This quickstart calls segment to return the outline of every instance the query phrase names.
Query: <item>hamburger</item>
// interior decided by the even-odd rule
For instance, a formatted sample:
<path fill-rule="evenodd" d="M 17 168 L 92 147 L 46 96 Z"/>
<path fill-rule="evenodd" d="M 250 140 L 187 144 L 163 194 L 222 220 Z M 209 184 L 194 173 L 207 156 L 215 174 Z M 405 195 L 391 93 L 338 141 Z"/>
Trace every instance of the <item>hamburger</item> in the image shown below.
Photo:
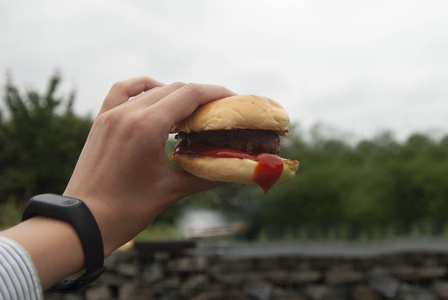
<path fill-rule="evenodd" d="M 186 171 L 196 176 L 213 181 L 231 182 L 243 184 L 258 184 L 266 194 L 273 185 L 285 183 L 294 177 L 299 165 L 299 161 L 281 158 L 281 151 L 280 136 L 286 136 L 290 126 L 289 116 L 282 106 L 278 102 L 265 97 L 253 95 L 238 95 L 213 101 L 200 106 L 193 114 L 173 127 L 172 133 L 177 133 L 174 151 L 169 155 L 169 159 L 173 160 Z"/>

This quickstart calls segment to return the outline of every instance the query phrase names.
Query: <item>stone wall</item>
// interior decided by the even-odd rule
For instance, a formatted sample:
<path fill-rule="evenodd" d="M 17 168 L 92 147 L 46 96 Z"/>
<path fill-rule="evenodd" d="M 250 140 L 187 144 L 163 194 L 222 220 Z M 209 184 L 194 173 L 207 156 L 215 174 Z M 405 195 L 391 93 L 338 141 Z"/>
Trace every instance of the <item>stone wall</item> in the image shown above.
<path fill-rule="evenodd" d="M 448 243 L 442 239 L 418 240 L 398 240 L 391 243 L 369 244 L 300 242 L 248 244 L 197 244 L 189 242 L 153 244 L 139 244 L 131 251 L 117 251 L 106 260 L 108 271 L 101 276 L 97 282 L 86 289 L 73 294 L 61 295 L 46 292 L 46 299 L 62 299 L 67 300 L 86 299 L 90 300 L 111 299 L 262 299 L 268 300 L 293 299 L 405 299 L 448 299 Z"/>

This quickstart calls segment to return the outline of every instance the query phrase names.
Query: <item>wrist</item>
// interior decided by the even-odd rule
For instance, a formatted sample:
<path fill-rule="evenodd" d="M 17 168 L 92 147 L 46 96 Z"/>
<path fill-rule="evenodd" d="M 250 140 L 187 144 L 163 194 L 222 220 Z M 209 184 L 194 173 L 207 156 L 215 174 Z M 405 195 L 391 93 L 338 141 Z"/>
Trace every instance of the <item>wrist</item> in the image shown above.
<path fill-rule="evenodd" d="M 73 274 L 83 269 L 85 261 L 82 245 L 78 235 L 72 226 L 66 222 L 56 219 L 40 216 L 36 216 L 21 223 L 2 232 L 1 235 L 10 239 L 16 242 L 24 248 L 28 253 L 38 274 L 41 285 L 44 290 L 50 287 L 61 280 L 69 274 Z"/>
<path fill-rule="evenodd" d="M 141 231 L 147 227 L 150 223 L 139 222 L 137 215 L 133 213 L 133 210 L 129 209 L 129 206 L 119 207 L 112 205 L 113 201 L 107 201 L 91 196 L 76 194 L 70 194 L 64 193 L 64 196 L 72 197 L 80 199 L 86 204 L 92 213 L 96 221 L 101 234 L 103 243 L 104 257 L 108 256 L 122 245 L 126 243 L 134 237 Z"/>
<path fill-rule="evenodd" d="M 80 276 L 76 278 L 67 278 L 52 287 L 54 290 L 63 292 L 75 290 L 92 282 L 105 270 L 104 263 L 104 255 L 103 244 L 101 234 L 94 216 L 84 202 L 79 199 L 51 194 L 41 194 L 31 198 L 24 211 L 22 219 L 24 221 L 37 216 L 42 216 L 62 221 L 70 225 L 76 233 L 81 243 L 84 260 L 85 272 Z"/>

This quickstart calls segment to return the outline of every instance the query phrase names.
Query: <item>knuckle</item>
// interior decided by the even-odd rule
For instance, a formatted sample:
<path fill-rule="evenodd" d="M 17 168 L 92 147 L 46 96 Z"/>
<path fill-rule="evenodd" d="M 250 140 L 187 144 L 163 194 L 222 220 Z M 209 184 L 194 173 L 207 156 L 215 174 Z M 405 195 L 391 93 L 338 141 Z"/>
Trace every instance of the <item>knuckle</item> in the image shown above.
<path fill-rule="evenodd" d="M 120 121 L 120 119 L 117 113 L 113 110 L 108 110 L 110 111 L 107 111 L 98 116 L 95 122 L 96 123 L 103 127 L 110 128 L 112 127 Z"/>
<path fill-rule="evenodd" d="M 200 84 L 194 83 L 187 83 L 189 84 L 185 84 L 183 87 L 188 94 L 193 94 L 191 95 L 197 96 L 201 94 L 202 92 L 202 86 Z"/>
<path fill-rule="evenodd" d="M 148 76 L 142 76 L 139 78 L 137 76 L 137 79 L 141 79 L 142 81 L 147 82 L 154 82 L 154 79 Z"/>
<path fill-rule="evenodd" d="M 185 84 L 184 82 L 177 81 L 179 82 L 175 82 L 171 84 L 172 86 L 178 89 L 178 88 L 182 88 Z"/>
<path fill-rule="evenodd" d="M 125 81 L 118 81 L 113 84 L 111 88 L 111 91 L 113 91 L 117 93 L 125 93 L 126 89 L 127 89 L 127 85 Z"/>

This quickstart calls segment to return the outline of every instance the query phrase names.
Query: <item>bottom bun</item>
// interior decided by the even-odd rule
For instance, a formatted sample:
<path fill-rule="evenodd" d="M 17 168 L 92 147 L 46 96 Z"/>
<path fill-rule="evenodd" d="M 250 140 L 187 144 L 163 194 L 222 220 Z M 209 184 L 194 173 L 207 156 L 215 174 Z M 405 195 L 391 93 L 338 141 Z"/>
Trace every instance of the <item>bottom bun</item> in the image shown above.
<path fill-rule="evenodd" d="M 253 179 L 255 170 L 259 162 L 251 159 L 229 158 L 225 158 L 205 156 L 194 156 L 186 154 L 176 154 L 172 157 L 176 163 L 188 172 L 198 177 L 212 181 L 230 182 L 244 184 L 257 184 Z M 275 185 L 285 183 L 294 177 L 299 165 L 299 161 L 283 159 L 283 170 L 280 176 L 275 183 Z"/>

